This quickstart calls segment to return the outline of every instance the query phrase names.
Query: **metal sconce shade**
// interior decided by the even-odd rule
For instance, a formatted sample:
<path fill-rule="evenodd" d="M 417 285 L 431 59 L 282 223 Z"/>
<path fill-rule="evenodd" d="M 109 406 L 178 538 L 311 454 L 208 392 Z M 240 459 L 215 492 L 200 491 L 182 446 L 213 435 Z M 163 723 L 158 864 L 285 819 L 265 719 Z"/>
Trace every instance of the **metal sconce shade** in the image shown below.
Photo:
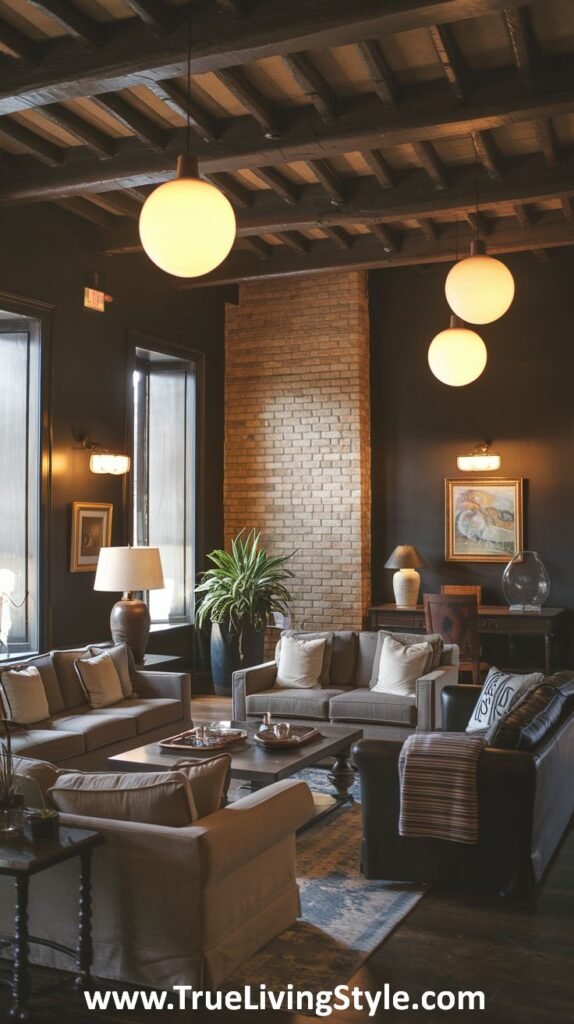
<path fill-rule="evenodd" d="M 104 452 L 92 453 L 90 460 L 90 469 L 93 474 L 102 474 L 123 475 L 129 472 L 130 466 L 130 460 L 129 456 L 102 451 Z"/>
<path fill-rule="evenodd" d="M 490 450 L 490 441 L 484 441 L 477 445 L 470 454 L 457 456 L 457 466 L 459 470 L 467 472 L 474 472 L 495 471 L 501 468 L 501 456 L 497 453 Z"/>

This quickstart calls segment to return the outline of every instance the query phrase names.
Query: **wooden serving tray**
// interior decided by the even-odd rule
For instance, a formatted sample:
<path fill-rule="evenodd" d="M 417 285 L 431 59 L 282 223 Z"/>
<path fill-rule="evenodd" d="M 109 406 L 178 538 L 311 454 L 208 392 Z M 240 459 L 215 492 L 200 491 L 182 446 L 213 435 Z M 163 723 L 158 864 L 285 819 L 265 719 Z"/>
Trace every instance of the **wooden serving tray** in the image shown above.
<path fill-rule="evenodd" d="M 255 733 L 254 738 L 257 743 L 269 749 L 291 748 L 301 746 L 321 737 L 321 733 L 313 727 L 300 726 L 294 725 L 290 727 L 290 735 L 287 737 L 277 737 L 272 730 L 265 730 Z"/>
<path fill-rule="evenodd" d="M 197 753 L 213 751 L 226 748 L 244 740 L 248 737 L 245 730 L 218 727 L 215 722 L 211 729 L 219 735 L 213 735 L 207 738 L 201 736 L 197 727 L 160 741 L 159 745 L 161 749 L 167 752 L 176 751 L 184 751 L 188 753 L 192 751 Z"/>

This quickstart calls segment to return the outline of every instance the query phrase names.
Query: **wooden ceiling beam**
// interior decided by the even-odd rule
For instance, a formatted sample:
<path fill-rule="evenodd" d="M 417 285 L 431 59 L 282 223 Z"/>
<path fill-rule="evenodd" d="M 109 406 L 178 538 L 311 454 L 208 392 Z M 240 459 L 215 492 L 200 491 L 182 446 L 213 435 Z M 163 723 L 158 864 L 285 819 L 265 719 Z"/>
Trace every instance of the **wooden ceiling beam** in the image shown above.
<path fill-rule="evenodd" d="M 10 24 L 2 20 L 0 23 L 0 43 L 9 50 L 11 55 L 16 58 L 33 63 L 40 59 L 40 50 L 36 43 L 21 31 Z"/>
<path fill-rule="evenodd" d="M 215 0 L 219 13 L 229 15 L 234 18 L 244 18 L 248 12 L 248 6 L 246 0 Z"/>
<path fill-rule="evenodd" d="M 154 93 L 176 112 L 187 119 L 188 109 L 191 124 L 195 132 L 204 140 L 208 142 L 215 142 L 219 138 L 220 130 L 216 120 L 192 97 L 188 100 L 186 95 L 176 82 L 166 80 L 151 83 L 150 87 Z"/>
<path fill-rule="evenodd" d="M 332 169 L 324 159 L 307 161 L 309 166 L 329 196 L 330 200 L 333 205 L 343 205 L 346 201 L 347 197 L 345 187 L 340 178 Z"/>
<path fill-rule="evenodd" d="M 531 249 L 531 254 L 536 258 L 538 262 L 544 264 L 548 264 L 551 260 L 551 250 L 549 251 L 540 247 L 539 249 Z"/>
<path fill-rule="evenodd" d="M 425 141 L 413 143 L 414 151 L 421 165 L 424 169 L 437 189 L 444 190 L 449 187 L 447 175 L 443 162 L 439 157 L 431 142 Z"/>
<path fill-rule="evenodd" d="M 527 204 L 514 204 L 513 209 L 514 213 L 518 221 L 523 228 L 531 228 L 534 222 L 534 218 L 532 212 Z"/>
<path fill-rule="evenodd" d="M 561 196 L 561 206 L 563 214 L 566 219 L 570 221 L 574 220 L 574 202 L 571 196 Z"/>
<path fill-rule="evenodd" d="M 369 225 L 370 230 L 382 245 L 385 252 L 392 253 L 399 251 L 400 247 L 396 232 L 392 231 L 388 226 L 382 223 L 374 223 Z"/>
<path fill-rule="evenodd" d="M 537 57 L 536 46 L 528 10 L 522 5 L 513 4 L 505 8 L 503 13 L 513 52 L 516 68 L 521 78 L 525 84 L 529 84 L 533 79 Z"/>
<path fill-rule="evenodd" d="M 337 120 L 337 100 L 332 90 L 316 67 L 308 54 L 301 52 L 284 57 L 284 61 L 295 79 L 315 108 L 322 119 L 328 123 Z"/>
<path fill-rule="evenodd" d="M 75 138 L 82 142 L 101 158 L 109 158 L 115 154 L 117 147 L 116 140 L 111 137 L 84 119 L 60 104 L 53 104 L 42 107 L 40 111 L 41 115 L 65 130 Z M 3 123 L 0 119 L 0 128 Z"/>
<path fill-rule="evenodd" d="M 173 31 L 175 24 L 173 16 L 173 8 L 171 11 L 165 7 L 161 0 L 124 0 L 124 2 L 133 12 L 138 17 L 158 35 L 162 35 Z"/>
<path fill-rule="evenodd" d="M 112 214 L 104 210 L 83 197 L 74 197 L 67 199 L 59 200 L 56 205 L 77 216 L 101 228 L 108 228 L 116 222 L 117 218 Z"/>
<path fill-rule="evenodd" d="M 280 136 L 279 123 L 279 114 L 253 83 L 247 77 L 244 71 L 238 67 L 219 70 L 216 75 L 222 83 L 229 91 L 256 120 L 263 129 L 267 139 L 275 139 Z"/>
<path fill-rule="evenodd" d="M 322 227 L 323 231 L 329 239 L 335 243 L 340 249 L 347 250 L 351 249 L 354 241 L 353 236 L 349 235 L 344 229 L 335 226 L 333 227 Z"/>
<path fill-rule="evenodd" d="M 222 173 L 216 174 L 203 174 L 202 172 L 201 177 L 210 182 L 222 191 L 227 197 L 233 205 L 245 209 L 251 206 L 253 196 L 253 192 L 246 188 L 229 174 Z"/>
<path fill-rule="evenodd" d="M 190 5 L 192 41 L 191 75 L 223 69 L 277 55 L 328 48 L 435 24 L 460 20 L 502 10 L 505 0 L 396 0 L 383 4 L 376 0 L 291 0 L 269 0 L 258 4 L 247 19 L 222 18 L 214 4 L 200 3 Z M 185 75 L 187 60 L 186 33 L 173 32 L 159 41 L 137 18 L 134 23 L 114 32 L 102 50 L 90 52 L 75 40 L 64 40 L 61 45 L 48 44 L 41 70 L 5 74 L 0 91 L 0 113 L 10 113 L 26 107 L 125 89 L 138 85 L 149 85 L 151 81 L 175 78 Z M 55 10 L 56 0 L 41 0 L 45 10 L 49 3 Z M 59 6 L 69 8 L 70 19 L 71 4 L 58 0 Z"/>
<path fill-rule="evenodd" d="M 403 239 L 400 251 L 385 254 L 378 240 L 371 235 L 356 236 L 352 249 L 347 251 L 339 250 L 326 240 L 313 241 L 307 252 L 294 257 L 290 253 L 276 249 L 271 260 L 266 265 L 258 265 L 235 250 L 216 271 L 199 279 L 182 282 L 178 288 L 187 289 L 238 282 L 252 279 L 316 273 L 338 270 L 386 268 L 412 265 L 451 262 L 455 259 L 457 242 L 454 225 L 450 225 L 431 246 L 418 232 L 409 232 Z M 531 229 L 525 230 L 506 217 L 489 236 L 488 250 L 492 255 L 574 245 L 574 225 L 552 215 L 547 216 Z M 458 238 L 459 256 L 461 246 L 467 246 L 471 239 L 470 231 L 465 239 Z"/>
<path fill-rule="evenodd" d="M 398 91 L 393 73 L 378 43 L 374 40 L 367 40 L 360 43 L 358 48 L 368 70 L 375 93 L 384 104 L 396 108 L 398 104 Z"/>
<path fill-rule="evenodd" d="M 363 156 L 374 176 L 381 186 L 386 189 L 395 187 L 397 179 L 394 171 L 380 150 L 375 150 L 364 152 Z"/>
<path fill-rule="evenodd" d="M 535 125 L 536 134 L 541 151 L 548 166 L 553 166 L 557 164 L 560 158 L 556 139 L 553 127 L 551 121 L 546 118 L 537 121 Z"/>
<path fill-rule="evenodd" d="M 477 156 L 490 177 L 494 180 L 499 180 L 503 177 L 502 163 L 491 135 L 487 130 L 471 132 L 473 142 Z"/>
<path fill-rule="evenodd" d="M 417 218 L 417 224 L 427 241 L 435 241 L 439 236 L 439 231 L 434 221 L 430 218 Z"/>
<path fill-rule="evenodd" d="M 111 193 L 91 194 L 83 198 L 88 200 L 93 204 L 113 214 L 133 220 L 138 220 L 141 210 L 141 204 L 132 198 L 126 192 L 119 191 Z"/>
<path fill-rule="evenodd" d="M 10 118 L 0 118 L 0 139 L 4 138 L 20 146 L 43 163 L 50 167 L 56 167 L 64 162 L 65 150 L 51 142 L 22 124 Z"/>
<path fill-rule="evenodd" d="M 356 178 L 355 188 L 344 207 L 335 207 L 328 202 L 320 185 L 305 186 L 296 205 L 287 205 L 268 190 L 250 192 L 253 200 L 249 209 L 237 211 L 237 229 L 240 236 L 272 234 L 283 231 L 297 230 L 382 222 L 389 224 L 411 220 L 438 219 L 442 213 L 458 219 L 476 211 L 475 172 L 473 167 L 465 167 L 454 173 L 449 191 L 437 192 L 422 171 L 414 171 L 403 179 L 397 188 L 383 192 L 373 177 Z M 516 204 L 530 204 L 574 196 L 574 160 L 566 160 L 554 169 L 544 168 L 538 157 L 532 157 L 514 175 L 494 183 L 480 168 L 479 183 L 482 210 L 495 217 L 498 207 L 507 208 Z M 118 231 L 102 240 L 104 252 L 113 253 L 131 252 L 139 246 L 139 240 L 128 232 Z M 440 237 L 446 228 L 446 224 L 440 223 Z"/>
<path fill-rule="evenodd" d="M 275 235 L 282 243 L 293 251 L 299 256 L 305 255 L 307 253 L 310 244 L 308 239 L 296 232 L 282 232 L 280 233 L 275 233 Z"/>
<path fill-rule="evenodd" d="M 122 97 L 113 93 L 101 95 L 94 98 L 93 102 L 112 115 L 134 134 L 140 141 L 156 150 L 162 151 L 166 149 L 169 138 L 169 134 L 149 118 L 138 110 Z"/>
<path fill-rule="evenodd" d="M 464 102 L 466 91 L 466 77 L 460 53 L 453 35 L 448 25 L 436 25 L 430 27 L 429 31 L 435 50 L 452 93 L 458 101 Z"/>
<path fill-rule="evenodd" d="M 266 184 L 285 202 L 292 205 L 298 201 L 300 194 L 300 190 L 298 186 L 287 178 L 273 167 L 267 167 L 263 168 L 259 167 L 255 172 L 258 178 Z"/>
<path fill-rule="evenodd" d="M 95 47 L 100 47 L 106 39 L 107 35 L 105 27 L 87 15 L 70 0 L 28 0 L 31 5 L 50 17 L 65 31 Z"/>
<path fill-rule="evenodd" d="M 257 236 L 250 237 L 238 239 L 238 243 L 240 247 L 248 250 L 260 260 L 265 260 L 269 259 L 273 252 L 273 247 Z"/>
<path fill-rule="evenodd" d="M 465 217 L 474 234 L 475 237 L 485 237 L 489 235 L 491 230 L 492 222 L 486 218 L 485 214 L 482 212 L 474 210 L 465 212 Z"/>

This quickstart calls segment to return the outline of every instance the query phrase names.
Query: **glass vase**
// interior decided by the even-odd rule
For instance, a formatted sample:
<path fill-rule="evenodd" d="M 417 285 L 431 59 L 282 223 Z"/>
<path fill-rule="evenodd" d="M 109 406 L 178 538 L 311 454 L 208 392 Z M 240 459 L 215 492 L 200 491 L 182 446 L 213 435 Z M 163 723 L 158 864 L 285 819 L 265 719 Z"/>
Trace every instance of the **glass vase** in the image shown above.
<path fill-rule="evenodd" d="M 547 571 L 537 552 L 525 550 L 517 553 L 504 569 L 502 580 L 502 587 L 504 596 L 511 611 L 540 612 L 542 606 L 550 594 L 550 579 Z"/>
<path fill-rule="evenodd" d="M 0 807 L 0 839 L 7 840 L 5 839 L 16 838 L 23 832 L 23 813 L 21 807 Z"/>

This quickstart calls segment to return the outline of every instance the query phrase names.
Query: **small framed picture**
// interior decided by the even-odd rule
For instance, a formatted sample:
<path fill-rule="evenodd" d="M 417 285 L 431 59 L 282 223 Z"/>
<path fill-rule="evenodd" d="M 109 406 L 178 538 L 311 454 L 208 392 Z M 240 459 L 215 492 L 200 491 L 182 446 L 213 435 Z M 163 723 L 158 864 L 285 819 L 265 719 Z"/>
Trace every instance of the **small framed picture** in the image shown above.
<path fill-rule="evenodd" d="M 464 479 L 445 479 L 445 561 L 507 563 L 523 548 L 523 479 L 505 479 L 493 478 L 486 480 L 478 478 Z"/>
<path fill-rule="evenodd" d="M 95 572 L 100 548 L 111 544 L 112 519 L 113 505 L 105 503 L 74 502 L 72 506 L 72 522 L 70 568 L 70 572 Z"/>

